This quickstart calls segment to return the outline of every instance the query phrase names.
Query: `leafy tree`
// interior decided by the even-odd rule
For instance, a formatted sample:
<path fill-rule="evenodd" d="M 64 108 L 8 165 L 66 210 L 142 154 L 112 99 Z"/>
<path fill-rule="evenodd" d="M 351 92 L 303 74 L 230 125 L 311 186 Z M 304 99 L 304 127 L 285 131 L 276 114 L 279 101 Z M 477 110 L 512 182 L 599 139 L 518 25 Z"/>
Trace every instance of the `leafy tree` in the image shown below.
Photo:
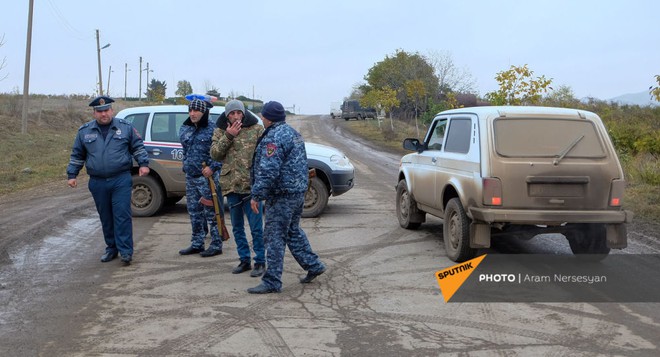
<path fill-rule="evenodd" d="M 427 94 L 427 89 L 424 82 L 418 79 L 406 81 L 404 86 L 405 88 L 406 97 L 410 99 L 414 105 L 415 113 L 415 124 L 417 132 L 417 136 L 419 137 L 418 116 L 418 110 L 422 101 Z"/>
<path fill-rule="evenodd" d="M 360 101 L 360 104 L 365 107 L 372 107 L 376 108 L 379 112 L 384 109 L 389 114 L 391 126 L 391 130 L 394 130 L 392 114 L 392 109 L 398 106 L 399 102 L 396 91 L 395 91 L 387 86 L 381 89 L 374 89 L 368 92 L 364 95 Z"/>
<path fill-rule="evenodd" d="M 660 101 L 660 75 L 656 75 L 655 78 L 658 85 L 654 87 L 652 86 L 649 88 L 652 99 L 655 98 L 655 100 Z"/>
<path fill-rule="evenodd" d="M 177 89 L 175 93 L 175 95 L 183 97 L 194 92 L 191 85 L 189 81 L 185 80 L 182 80 L 177 83 Z"/>
<path fill-rule="evenodd" d="M 571 87 L 565 85 L 561 85 L 557 89 L 550 92 L 547 96 L 544 101 L 549 105 L 553 106 L 566 107 L 574 107 L 577 105 L 578 99 L 576 99 Z"/>
<path fill-rule="evenodd" d="M 418 81 L 422 82 L 425 89 L 425 94 L 438 92 L 438 79 L 434 72 L 434 68 L 429 64 L 426 58 L 418 53 L 411 54 L 401 50 L 397 50 L 393 56 L 386 56 L 384 60 L 377 63 L 369 69 L 368 74 L 364 77 L 367 82 L 366 91 L 373 89 L 380 89 L 388 87 L 395 91 L 400 102 L 401 109 L 405 111 L 410 110 L 421 105 L 425 105 L 425 101 L 421 101 L 415 105 L 409 96 L 407 96 L 405 87 L 407 82 L 412 81 Z"/>
<path fill-rule="evenodd" d="M 498 72 L 495 78 L 499 84 L 499 90 L 485 94 L 488 101 L 496 105 L 531 105 L 538 104 L 542 98 L 542 94 L 553 88 L 550 85 L 553 79 L 547 79 L 543 76 L 533 78 L 534 72 L 528 68 L 527 64 L 520 67 L 512 65 L 509 70 Z"/>
<path fill-rule="evenodd" d="M 157 102 L 163 102 L 165 98 L 167 86 L 165 81 L 160 81 L 152 78 L 149 84 L 145 93 L 148 101 Z"/>

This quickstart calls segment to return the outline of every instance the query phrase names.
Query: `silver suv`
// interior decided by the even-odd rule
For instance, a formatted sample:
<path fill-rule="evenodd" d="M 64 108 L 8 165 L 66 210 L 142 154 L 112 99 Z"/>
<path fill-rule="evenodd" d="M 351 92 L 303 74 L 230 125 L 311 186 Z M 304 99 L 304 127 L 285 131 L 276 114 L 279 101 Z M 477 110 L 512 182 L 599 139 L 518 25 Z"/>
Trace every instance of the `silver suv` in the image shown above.
<path fill-rule="evenodd" d="M 139 177 L 135 166 L 133 174 L 132 211 L 134 216 L 150 216 L 158 212 L 164 205 L 176 203 L 185 196 L 185 176 L 182 170 L 183 151 L 178 136 L 179 128 L 189 116 L 188 107 L 184 105 L 160 105 L 128 108 L 117 113 L 115 117 L 129 120 L 142 136 L 150 161 L 150 176 Z M 315 217 L 321 214 L 327 205 L 329 196 L 338 196 L 350 190 L 354 183 L 354 167 L 343 153 L 334 148 L 314 143 L 306 143 L 308 167 L 315 169 L 316 176 L 311 179 L 309 188 L 306 193 L 302 217 Z M 215 106 L 210 109 L 210 122 L 214 124 L 224 111 L 224 107 Z"/>
<path fill-rule="evenodd" d="M 475 107 L 450 110 L 437 114 L 422 143 L 416 139 L 404 139 L 403 147 L 414 152 L 401 158 L 396 191 L 396 206 L 398 221 L 403 228 L 416 229 L 424 222 L 427 213 L 443 219 L 443 238 L 448 257 L 458 262 L 474 257 L 478 248 L 486 248 L 500 235 L 510 235 L 528 239 L 542 233 L 561 233 L 566 237 L 574 254 L 595 254 L 600 257 L 609 253 L 610 248 L 624 248 L 627 244 L 626 223 L 632 222 L 632 212 L 621 209 L 625 185 L 623 171 L 603 123 L 596 114 L 582 110 L 539 107 Z"/>

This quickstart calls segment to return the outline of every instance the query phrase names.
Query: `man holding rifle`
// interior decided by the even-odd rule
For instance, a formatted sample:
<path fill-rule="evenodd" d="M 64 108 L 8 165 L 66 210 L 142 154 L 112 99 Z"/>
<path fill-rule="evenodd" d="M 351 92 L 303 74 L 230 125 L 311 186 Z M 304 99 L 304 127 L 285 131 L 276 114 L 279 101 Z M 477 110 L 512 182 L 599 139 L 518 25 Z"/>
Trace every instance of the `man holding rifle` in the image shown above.
<path fill-rule="evenodd" d="M 209 257 L 222 254 L 222 241 L 221 236 L 222 220 L 216 219 L 215 205 L 219 217 L 223 211 L 222 201 L 217 198 L 222 197 L 218 178 L 222 164 L 211 159 L 210 155 L 211 139 L 213 134 L 214 126 L 209 124 L 209 108 L 213 107 L 211 103 L 200 99 L 193 99 L 189 104 L 189 118 L 184 122 L 179 131 L 179 136 L 183 149 L 183 169 L 186 179 L 186 199 L 192 227 L 191 245 L 178 253 L 182 255 L 187 255 L 199 253 L 203 257 Z M 204 239 L 206 235 L 206 223 L 210 226 L 211 243 L 208 249 L 204 250 Z M 214 196 L 210 183 L 214 183 L 217 191 Z"/>

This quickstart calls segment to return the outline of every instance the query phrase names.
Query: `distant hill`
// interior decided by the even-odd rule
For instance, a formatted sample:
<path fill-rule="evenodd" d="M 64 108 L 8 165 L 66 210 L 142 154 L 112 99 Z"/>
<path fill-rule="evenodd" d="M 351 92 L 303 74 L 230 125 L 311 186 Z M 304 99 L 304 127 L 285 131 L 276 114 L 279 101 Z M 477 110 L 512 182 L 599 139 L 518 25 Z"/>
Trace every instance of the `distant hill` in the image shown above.
<path fill-rule="evenodd" d="M 633 93 L 621 95 L 613 98 L 609 99 L 609 101 L 614 102 L 621 104 L 635 105 L 644 106 L 660 106 L 660 102 L 652 100 L 648 90 L 637 93 Z"/>

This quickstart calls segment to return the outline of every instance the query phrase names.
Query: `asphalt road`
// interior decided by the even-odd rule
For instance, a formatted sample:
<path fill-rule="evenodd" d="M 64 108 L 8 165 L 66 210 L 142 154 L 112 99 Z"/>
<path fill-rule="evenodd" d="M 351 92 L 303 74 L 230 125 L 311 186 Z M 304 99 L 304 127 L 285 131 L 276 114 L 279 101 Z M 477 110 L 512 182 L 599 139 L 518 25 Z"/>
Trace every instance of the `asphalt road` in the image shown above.
<path fill-rule="evenodd" d="M 660 331 L 659 303 L 444 303 L 434 276 L 435 271 L 455 265 L 445 257 L 442 239 L 442 221 L 431 217 L 418 231 L 400 229 L 394 212 L 395 188 L 399 156 L 367 146 L 341 130 L 350 123 L 322 115 L 287 119 L 310 141 L 335 146 L 345 151 L 356 168 L 356 186 L 340 197 L 332 197 L 326 211 L 319 217 L 302 221 L 314 249 L 329 268 L 327 272 L 308 285 L 298 284 L 298 277 L 305 273 L 288 254 L 285 262 L 282 293 L 250 296 L 245 290 L 260 283 L 258 279 L 229 273 L 238 262 L 234 241 L 226 241 L 223 255 L 214 257 L 181 256 L 176 252 L 189 244 L 190 225 L 184 204 L 179 204 L 154 217 L 134 219 L 136 250 L 133 264 L 125 268 L 118 260 L 103 264 L 98 261 L 104 249 L 100 226 L 86 184 L 69 190 L 64 183 L 0 198 L 0 356 L 423 356 L 438 355 L 657 356 Z M 570 254 L 567 242 L 559 236 L 500 242 L 486 253 L 498 254 L 515 252 Z M 660 253 L 657 230 L 630 231 L 630 247 L 618 253 Z"/>

